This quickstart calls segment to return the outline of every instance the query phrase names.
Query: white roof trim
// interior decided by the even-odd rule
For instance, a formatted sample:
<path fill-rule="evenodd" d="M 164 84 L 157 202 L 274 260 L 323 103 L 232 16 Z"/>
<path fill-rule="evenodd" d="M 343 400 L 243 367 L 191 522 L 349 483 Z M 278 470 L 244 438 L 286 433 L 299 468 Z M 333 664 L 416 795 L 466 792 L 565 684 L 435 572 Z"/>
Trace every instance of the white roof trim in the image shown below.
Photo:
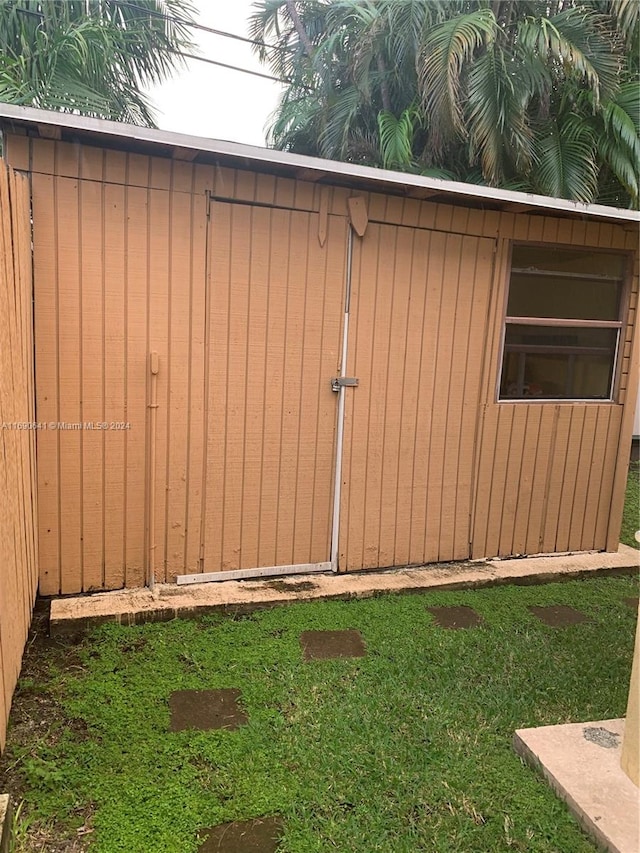
<path fill-rule="evenodd" d="M 97 134 L 102 136 L 162 145 L 231 157 L 257 164 L 269 164 L 316 172 L 328 177 L 332 175 L 383 185 L 419 189 L 463 198 L 495 201 L 538 209 L 604 219 L 640 223 L 640 212 L 595 204 L 587 204 L 568 200 L 416 175 L 306 156 L 243 144 L 124 124 L 95 118 L 0 103 L 0 119 L 14 120 L 33 125 L 45 125 Z"/>

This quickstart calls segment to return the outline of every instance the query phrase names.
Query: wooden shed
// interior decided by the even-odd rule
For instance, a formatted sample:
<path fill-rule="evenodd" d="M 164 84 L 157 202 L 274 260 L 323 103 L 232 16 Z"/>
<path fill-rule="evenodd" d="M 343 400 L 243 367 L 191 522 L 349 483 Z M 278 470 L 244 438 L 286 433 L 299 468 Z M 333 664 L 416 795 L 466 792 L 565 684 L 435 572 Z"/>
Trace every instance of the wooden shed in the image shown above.
<path fill-rule="evenodd" d="M 617 548 L 637 388 L 638 213 L 420 177 L 73 116 L 0 105 L 6 160 L 30 178 L 33 226 L 38 503 L 40 591 L 45 595 L 141 586 L 153 579 L 166 582 L 325 570 L 349 571 L 486 557 Z"/>

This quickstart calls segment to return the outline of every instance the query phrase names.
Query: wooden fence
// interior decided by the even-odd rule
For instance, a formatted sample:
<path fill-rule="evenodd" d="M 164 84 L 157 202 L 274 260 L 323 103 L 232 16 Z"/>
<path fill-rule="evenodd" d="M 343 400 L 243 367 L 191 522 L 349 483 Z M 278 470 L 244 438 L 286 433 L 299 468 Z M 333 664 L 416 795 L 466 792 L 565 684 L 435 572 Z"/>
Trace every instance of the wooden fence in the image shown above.
<path fill-rule="evenodd" d="M 19 674 L 37 588 L 36 504 L 33 354 L 30 195 L 28 179 L 1 162 L 0 167 L 0 487 L 2 493 L 2 508 L 0 512 L 0 750 L 4 747 L 7 721 L 12 697 Z"/>

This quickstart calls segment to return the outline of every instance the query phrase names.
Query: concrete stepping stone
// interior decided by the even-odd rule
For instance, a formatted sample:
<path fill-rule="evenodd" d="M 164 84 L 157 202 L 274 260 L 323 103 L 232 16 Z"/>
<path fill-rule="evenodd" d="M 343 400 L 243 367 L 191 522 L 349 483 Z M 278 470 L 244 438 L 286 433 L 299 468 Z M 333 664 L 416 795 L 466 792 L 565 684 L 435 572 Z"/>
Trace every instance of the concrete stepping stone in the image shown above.
<path fill-rule="evenodd" d="M 201 834 L 204 838 L 198 849 L 200 853 L 276 853 L 283 833 L 283 820 L 278 816 L 271 817 L 225 823 L 209 829 L 202 830 Z"/>
<path fill-rule="evenodd" d="M 627 597 L 623 599 L 625 604 L 631 609 L 637 612 L 639 604 L 639 597 Z"/>
<path fill-rule="evenodd" d="M 481 626 L 483 619 L 473 608 L 463 605 L 461 606 L 455 606 L 427 607 L 427 610 L 433 615 L 435 623 L 440 627 L 448 629 L 464 629 Z"/>
<path fill-rule="evenodd" d="M 338 630 L 336 631 L 305 631 L 300 636 L 300 641 L 305 661 L 340 658 L 361 657 L 366 656 L 366 649 L 360 632 L 356 630 Z"/>
<path fill-rule="evenodd" d="M 212 690 L 179 690 L 172 693 L 169 698 L 169 703 L 171 715 L 170 724 L 170 731 L 174 732 L 186 730 L 193 730 L 204 731 L 218 729 L 236 729 L 249 721 L 243 709 L 238 704 L 240 690 L 233 688 Z"/>
<path fill-rule="evenodd" d="M 528 609 L 544 624 L 550 627 L 565 627 L 590 621 L 590 620 L 584 613 L 569 606 L 561 605 L 551 605 L 549 606 L 530 606 Z"/>

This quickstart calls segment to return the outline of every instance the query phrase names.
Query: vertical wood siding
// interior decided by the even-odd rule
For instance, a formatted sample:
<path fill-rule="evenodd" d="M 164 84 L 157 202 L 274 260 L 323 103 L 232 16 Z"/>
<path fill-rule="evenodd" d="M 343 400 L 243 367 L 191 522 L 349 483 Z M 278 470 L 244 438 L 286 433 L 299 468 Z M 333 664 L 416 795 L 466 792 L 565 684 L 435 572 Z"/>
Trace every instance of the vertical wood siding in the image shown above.
<path fill-rule="evenodd" d="M 0 515 L 0 752 L 4 746 L 11 699 L 18 677 L 38 582 L 37 569 L 35 462 L 35 430 L 27 427 L 34 422 L 31 249 L 30 208 L 28 179 L 16 173 L 2 162 L 0 166 L 0 341 L 0 423 L 0 488 L 2 492 L 2 511 Z"/>
<path fill-rule="evenodd" d="M 621 406 L 576 404 L 532 404 L 504 405 L 488 404 L 484 411 L 473 539 L 473 556 L 489 556 L 605 549 L 612 495 L 612 484 L 618 448 L 622 410 Z"/>
<path fill-rule="evenodd" d="M 160 360 L 156 471 L 155 564 L 159 581 L 196 568 L 200 549 L 200 503 L 202 448 L 206 207 L 204 195 L 37 174 L 33 174 L 36 357 L 39 420 L 63 425 L 38 432 L 40 515 L 41 591 L 50 594 L 143 585 L 147 568 L 148 489 L 148 353 L 157 350 Z M 135 161 L 128 165 L 132 174 L 143 167 Z"/>
<path fill-rule="evenodd" d="M 327 559 L 334 432 L 336 400 L 327 383 L 337 368 L 344 285 L 344 254 L 351 190 L 227 167 L 7 134 L 7 159 L 32 174 L 38 419 L 47 422 L 129 424 L 129 429 L 38 431 L 40 586 L 45 595 L 141 585 L 149 569 L 149 503 L 155 503 L 153 557 L 157 580 L 173 581 L 177 574 Z M 449 559 L 476 556 L 587 548 L 615 548 L 624 493 L 624 475 L 637 381 L 634 328 L 637 305 L 637 265 L 615 404 L 496 404 L 509 241 L 522 240 L 635 251 L 637 232 L 620 225 L 451 205 L 360 191 L 370 222 L 363 241 L 356 239 L 348 374 L 360 377 L 360 388 L 348 389 L 341 549 L 342 567 L 352 569 Z M 159 355 L 156 466 L 149 471 L 149 352 Z M 323 249 L 318 242 L 326 215 L 328 232 Z M 207 222 L 208 194 L 214 195 L 211 224 Z"/>
<path fill-rule="evenodd" d="M 484 557 L 589 550 L 615 550 L 618 544 L 637 384 L 637 366 L 632 365 L 635 310 L 638 296 L 637 264 L 632 276 L 627 327 L 622 330 L 623 351 L 618 396 L 628 404 L 567 402 L 559 403 L 496 402 L 496 385 L 500 367 L 501 335 L 509 277 L 507 240 L 501 240 L 494 282 L 494 295 L 487 338 L 490 344 L 478 430 L 477 487 L 472 528 L 472 557 Z M 590 235 L 567 225 L 550 230 L 550 238 L 565 244 L 577 235 L 597 246 L 601 233 L 592 228 Z M 635 246 L 632 232 L 609 235 L 612 248 L 633 250 Z M 530 230 L 517 236 L 522 240 L 531 234 Z M 630 374 L 636 378 L 629 384 Z"/>

